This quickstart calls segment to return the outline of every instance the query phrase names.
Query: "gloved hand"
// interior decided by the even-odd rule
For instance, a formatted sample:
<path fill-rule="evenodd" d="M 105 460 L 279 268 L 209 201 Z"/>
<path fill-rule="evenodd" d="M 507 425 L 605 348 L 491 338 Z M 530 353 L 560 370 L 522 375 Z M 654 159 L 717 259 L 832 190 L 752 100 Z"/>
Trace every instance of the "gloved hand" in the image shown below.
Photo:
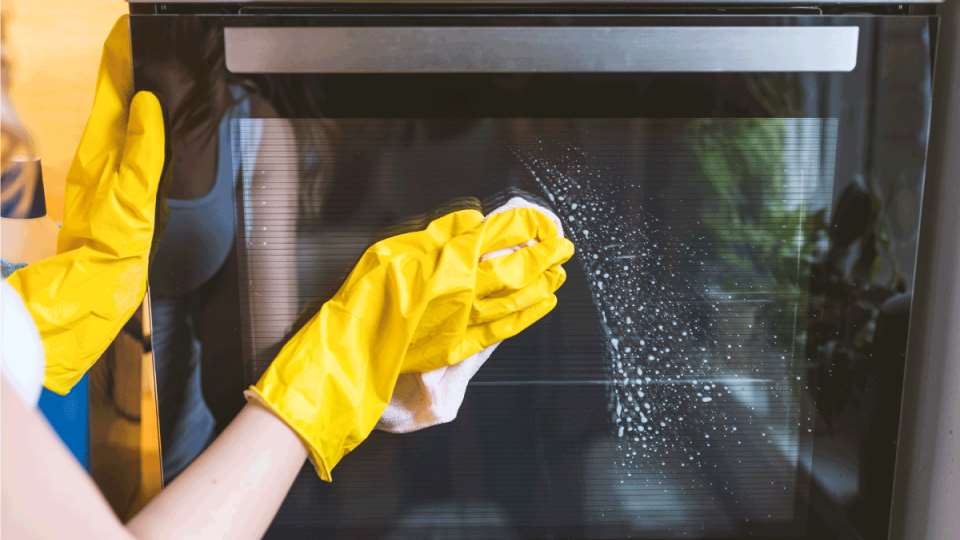
<path fill-rule="evenodd" d="M 257 401 L 282 418 L 303 440 L 320 477 L 329 482 L 334 465 L 368 436 L 387 406 L 400 372 L 427 371 L 458 362 L 498 342 L 515 335 L 549 312 L 556 304 L 555 290 L 566 280 L 561 264 L 572 256 L 574 245 L 560 236 L 549 218 L 536 210 L 525 208 L 504 212 L 484 221 L 482 213 L 472 210 L 454 212 L 432 222 L 425 230 L 396 236 L 374 244 L 364 254 L 337 293 L 284 347 L 256 385 L 247 390 L 247 398 Z M 481 255 L 531 242 L 538 242 L 509 255 L 481 262 Z"/>
<path fill-rule="evenodd" d="M 128 19 L 125 15 L 117 21 L 104 45 L 93 108 L 66 180 L 64 223 L 58 238 L 58 255 L 23 268 L 11 275 L 8 281 L 20 294 L 40 333 L 46 357 L 45 386 L 55 392 L 65 395 L 106 349 L 140 304 L 146 291 L 148 259 L 153 232 L 156 195 L 164 159 L 164 133 L 161 106 L 154 95 L 144 92 L 133 95 L 131 50 Z"/>
<path fill-rule="evenodd" d="M 404 373 L 399 376 L 392 397 L 377 424 L 376 429 L 393 433 L 409 433 L 454 420 L 464 400 L 468 384 L 491 355 L 500 343 L 496 343 L 452 366 L 442 366 L 436 370 L 420 373 Z M 563 235 L 561 221 L 551 210 L 521 196 L 514 196 L 504 204 L 491 211 L 486 218 L 516 208 L 534 208 L 548 216 L 557 227 L 558 234 Z M 512 248 L 482 255 L 481 261 L 512 253 L 526 246 L 517 246 Z"/>

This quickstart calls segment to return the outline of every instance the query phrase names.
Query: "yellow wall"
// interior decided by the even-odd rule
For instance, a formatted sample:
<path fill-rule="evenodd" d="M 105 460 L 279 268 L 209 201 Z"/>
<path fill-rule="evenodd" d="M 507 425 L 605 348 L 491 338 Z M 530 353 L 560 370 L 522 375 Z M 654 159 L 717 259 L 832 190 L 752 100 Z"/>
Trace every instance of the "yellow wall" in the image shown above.
<path fill-rule="evenodd" d="M 125 0 L 2 0 L 6 31 L 5 39 L 12 62 L 12 98 L 22 120 L 33 136 L 37 151 L 43 162 L 45 186 L 49 214 L 58 221 L 62 218 L 64 179 L 91 105 L 101 46 L 115 20 L 128 9 Z"/>

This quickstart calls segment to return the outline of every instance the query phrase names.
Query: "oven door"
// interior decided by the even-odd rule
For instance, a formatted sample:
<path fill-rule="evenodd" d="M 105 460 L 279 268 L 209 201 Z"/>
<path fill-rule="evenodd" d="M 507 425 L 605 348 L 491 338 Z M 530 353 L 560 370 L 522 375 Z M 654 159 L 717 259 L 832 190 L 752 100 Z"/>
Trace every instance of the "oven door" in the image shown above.
<path fill-rule="evenodd" d="M 285 339 L 331 295 L 367 245 L 413 221 L 465 204 L 490 209 L 517 192 L 553 208 L 577 249 L 553 314 L 499 347 L 473 379 L 457 418 L 448 424 L 404 436 L 375 432 L 336 468 L 333 485 L 320 482 L 309 466 L 294 485 L 268 536 L 377 537 L 881 538 L 886 537 L 927 141 L 935 17 L 901 15 L 705 15 L 438 13 L 375 15 L 353 10 L 132 16 L 137 87 L 158 93 L 167 114 L 168 156 L 151 277 L 152 320 L 165 472 L 168 481 L 187 465 L 243 404 L 242 390 L 262 372 Z"/>

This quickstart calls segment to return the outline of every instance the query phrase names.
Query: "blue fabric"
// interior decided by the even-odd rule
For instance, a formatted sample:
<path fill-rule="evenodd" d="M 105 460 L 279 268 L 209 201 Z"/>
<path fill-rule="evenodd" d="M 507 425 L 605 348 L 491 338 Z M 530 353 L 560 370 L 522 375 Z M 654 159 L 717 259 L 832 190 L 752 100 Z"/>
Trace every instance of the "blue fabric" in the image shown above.
<path fill-rule="evenodd" d="M 84 468 L 89 469 L 89 393 L 88 376 L 84 375 L 66 396 L 61 396 L 43 388 L 38 404 L 39 408 L 60 438 Z"/>

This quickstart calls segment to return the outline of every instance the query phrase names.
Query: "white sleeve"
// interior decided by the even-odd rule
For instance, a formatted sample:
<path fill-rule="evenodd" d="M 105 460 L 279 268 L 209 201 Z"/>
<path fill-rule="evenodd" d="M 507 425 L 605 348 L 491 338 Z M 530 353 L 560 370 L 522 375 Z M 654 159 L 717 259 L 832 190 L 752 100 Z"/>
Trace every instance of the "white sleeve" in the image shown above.
<path fill-rule="evenodd" d="M 17 292 L 4 280 L 0 285 L 0 303 L 2 307 L 0 314 L 0 371 L 28 404 L 35 405 L 38 401 L 42 387 L 44 368 L 44 353 L 42 343 L 35 324 Z"/>

